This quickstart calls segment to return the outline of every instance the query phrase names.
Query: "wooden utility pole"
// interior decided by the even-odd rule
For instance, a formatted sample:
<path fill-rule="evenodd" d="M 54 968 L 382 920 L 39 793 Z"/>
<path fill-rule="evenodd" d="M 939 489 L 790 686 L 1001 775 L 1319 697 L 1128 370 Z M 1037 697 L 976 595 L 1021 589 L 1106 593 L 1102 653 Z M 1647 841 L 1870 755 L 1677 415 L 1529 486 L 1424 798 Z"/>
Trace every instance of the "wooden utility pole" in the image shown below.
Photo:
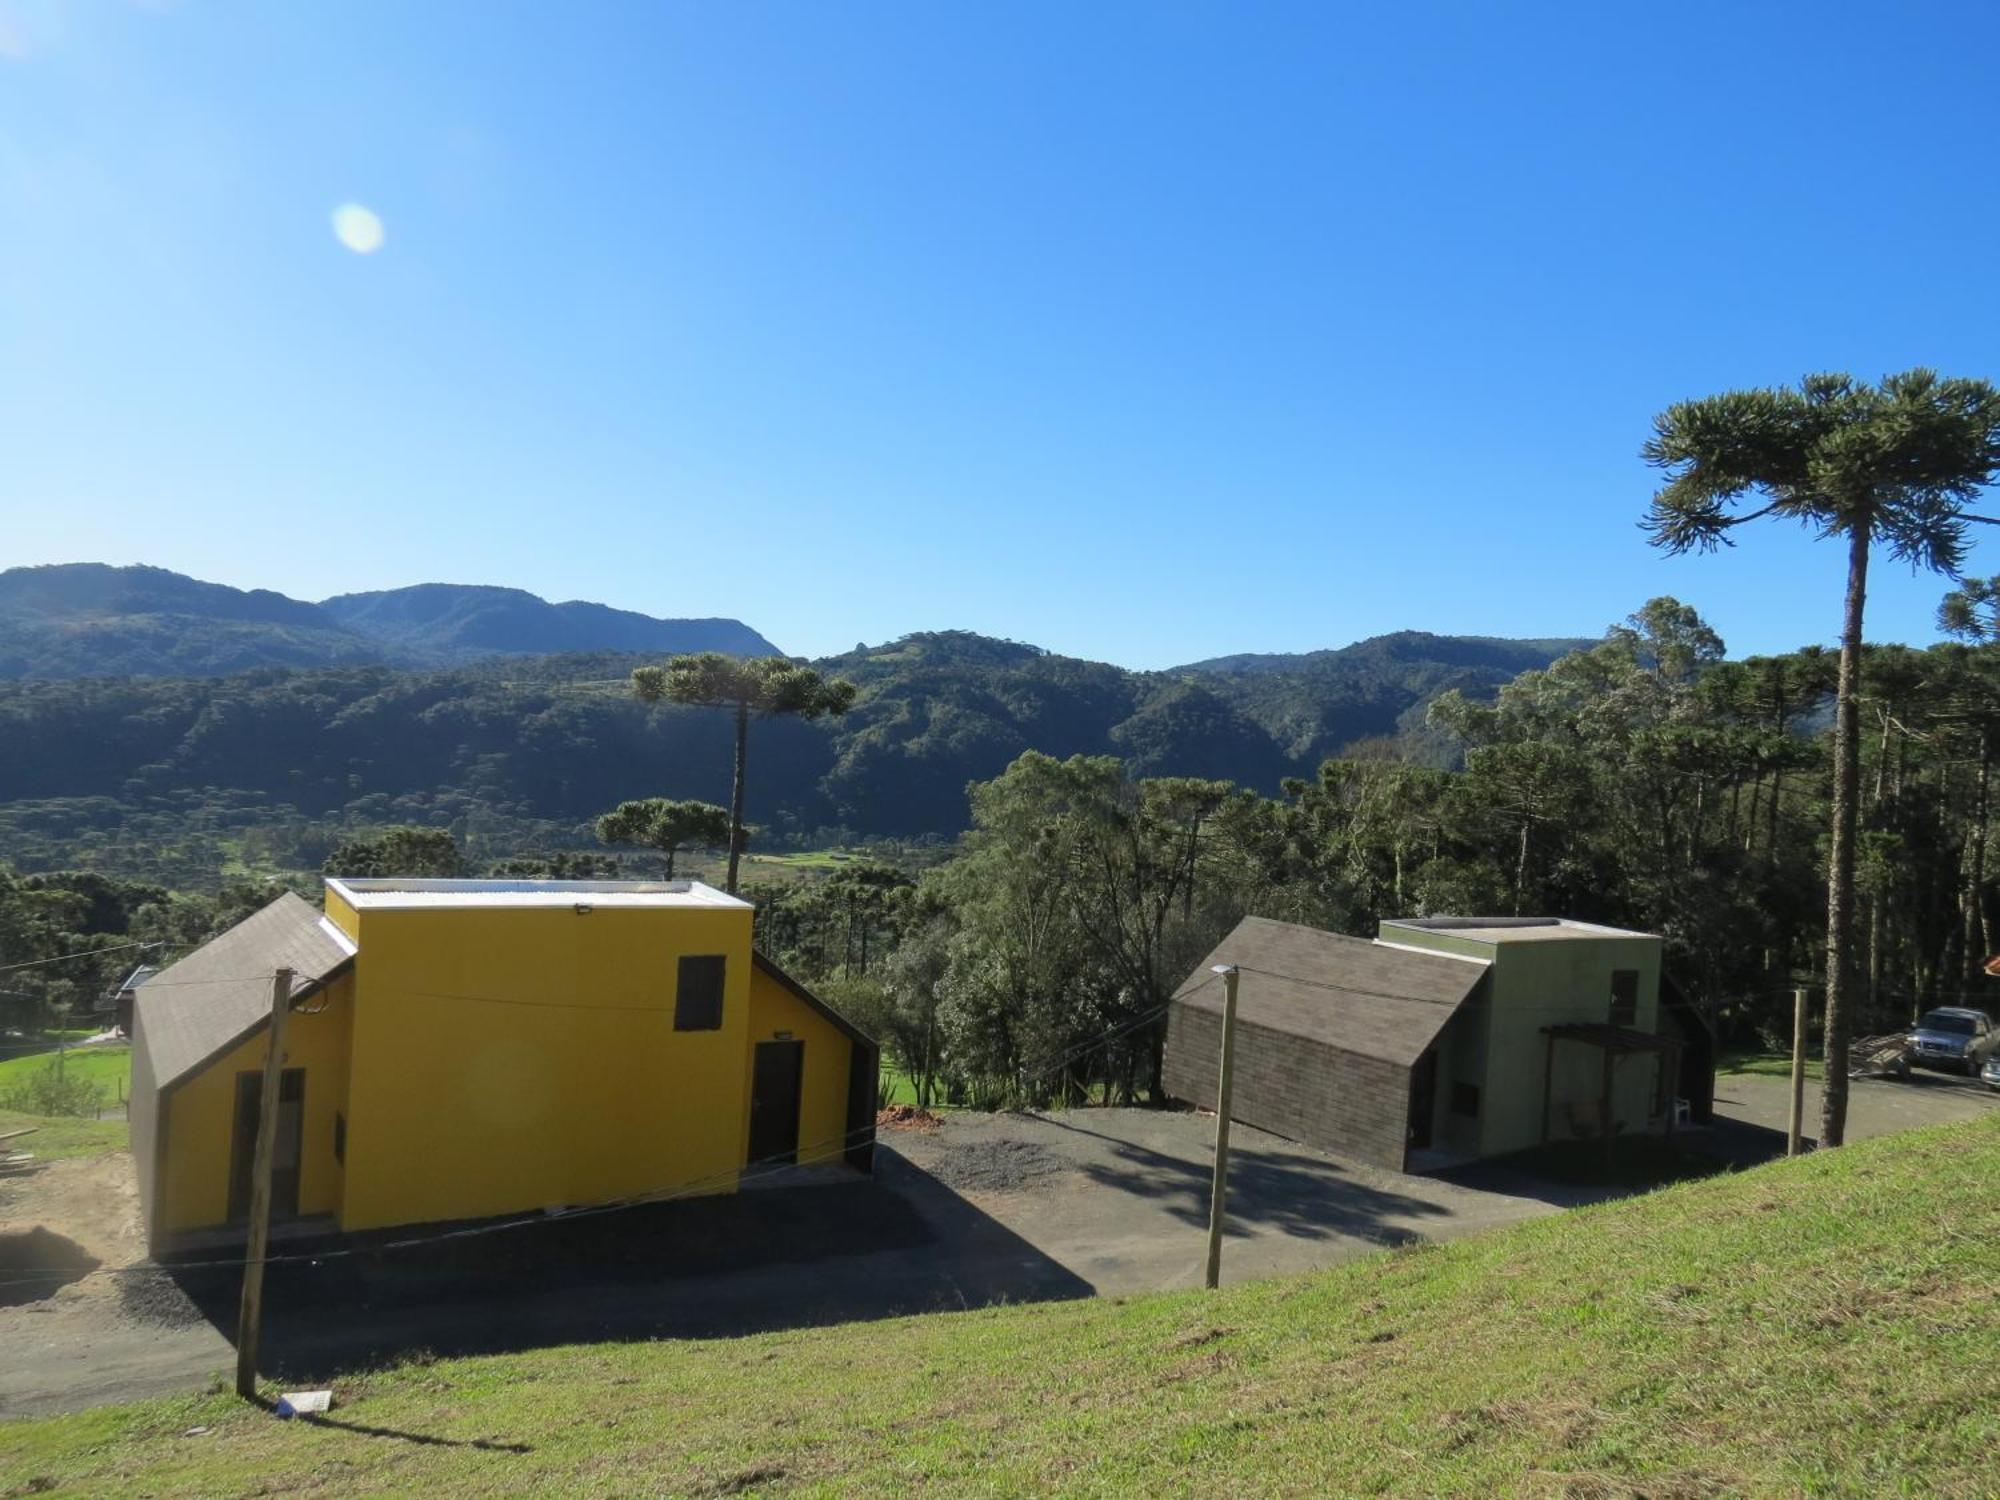
<path fill-rule="evenodd" d="M 1801 987 L 1794 990 L 1795 1008 L 1787 1157 L 1801 1154 L 1806 1050 L 1808 1031 L 1807 989 Z"/>
<path fill-rule="evenodd" d="M 1215 965 L 1211 971 L 1223 977 L 1224 999 L 1211 1202 L 1205 1280 L 1208 1290 L 1219 1286 L 1225 1207 L 1234 1057 L 1234 1041 L 1239 973 L 1236 964 Z"/>
<path fill-rule="evenodd" d="M 247 1400 L 255 1400 L 265 1256 L 267 1252 L 272 1183 L 283 1064 L 285 1032 L 293 983 L 293 971 L 283 967 L 274 973 L 268 1050 L 262 1082 L 258 1128 L 253 1157 L 248 1229 L 237 1336 L 237 1395 Z"/>

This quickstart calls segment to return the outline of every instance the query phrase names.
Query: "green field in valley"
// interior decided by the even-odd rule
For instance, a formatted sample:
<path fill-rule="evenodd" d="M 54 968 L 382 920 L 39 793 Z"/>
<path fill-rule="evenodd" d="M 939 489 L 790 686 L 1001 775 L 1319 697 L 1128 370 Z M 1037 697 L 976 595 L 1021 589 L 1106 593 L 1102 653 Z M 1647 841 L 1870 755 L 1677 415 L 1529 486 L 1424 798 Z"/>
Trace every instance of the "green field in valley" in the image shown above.
<path fill-rule="evenodd" d="M 13 1107 L 9 1098 L 23 1085 L 55 1066 L 57 1056 L 52 1052 L 10 1057 L 0 1062 L 0 1135 L 31 1128 L 35 1133 L 10 1141 L 0 1148 L 27 1151 L 46 1161 L 126 1149 L 129 1132 L 122 1101 L 129 1090 L 130 1047 L 121 1044 L 68 1049 L 61 1060 L 65 1078 L 86 1080 L 97 1087 L 98 1112 L 93 1116 L 53 1116 Z"/>
<path fill-rule="evenodd" d="M 405 1366 L 333 1379 L 338 1405 L 325 1424 L 283 1423 L 223 1396 L 189 1396 L 0 1428 L 0 1493 L 207 1495 L 247 1493 L 849 1494 L 853 1493 L 1282 1494 L 1992 1494 L 2000 1426 L 2000 1114 L 1976 1123 L 1908 1133 L 1548 1218 L 1454 1244 L 1392 1250 L 1318 1274 L 1227 1289 L 962 1312 L 700 1342 L 612 1343 Z"/>

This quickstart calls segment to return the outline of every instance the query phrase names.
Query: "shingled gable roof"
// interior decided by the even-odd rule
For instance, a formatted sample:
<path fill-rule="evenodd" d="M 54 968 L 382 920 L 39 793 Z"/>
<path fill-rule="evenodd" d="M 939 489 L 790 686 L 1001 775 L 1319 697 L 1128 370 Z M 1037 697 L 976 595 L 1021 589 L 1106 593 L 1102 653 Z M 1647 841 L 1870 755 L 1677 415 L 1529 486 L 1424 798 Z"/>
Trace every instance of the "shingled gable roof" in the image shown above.
<path fill-rule="evenodd" d="M 1238 1021 L 1401 1065 L 1413 1064 L 1487 975 L 1487 962 L 1416 952 L 1390 945 L 1258 917 L 1246 917 L 1176 991 L 1176 1002 L 1219 1013 L 1223 1002 L 1222 982 L 1209 971 L 1216 964 L 1238 965 Z"/>
<path fill-rule="evenodd" d="M 158 1088 L 167 1089 L 250 1036 L 269 1021 L 273 974 L 283 966 L 294 970 L 294 998 L 311 993 L 344 971 L 352 961 L 355 947 L 302 898 L 289 892 L 156 975 L 134 994 L 136 1026 Z"/>

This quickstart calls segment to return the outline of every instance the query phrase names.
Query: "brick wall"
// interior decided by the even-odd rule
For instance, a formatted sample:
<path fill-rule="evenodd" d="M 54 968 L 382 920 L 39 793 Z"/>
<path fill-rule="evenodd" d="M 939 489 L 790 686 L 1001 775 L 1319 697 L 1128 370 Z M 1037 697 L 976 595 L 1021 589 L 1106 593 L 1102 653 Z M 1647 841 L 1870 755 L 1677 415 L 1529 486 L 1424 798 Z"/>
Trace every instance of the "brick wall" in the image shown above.
<path fill-rule="evenodd" d="M 1410 1069 L 1246 1023 L 1238 1017 L 1232 1118 L 1307 1145 L 1398 1171 L 1403 1169 L 1407 1135 Z M 1173 1097 L 1211 1110 L 1215 1103 L 1222 1017 L 1217 1013 L 1177 1003 L 1170 1008 L 1163 1069 L 1166 1092 Z"/>

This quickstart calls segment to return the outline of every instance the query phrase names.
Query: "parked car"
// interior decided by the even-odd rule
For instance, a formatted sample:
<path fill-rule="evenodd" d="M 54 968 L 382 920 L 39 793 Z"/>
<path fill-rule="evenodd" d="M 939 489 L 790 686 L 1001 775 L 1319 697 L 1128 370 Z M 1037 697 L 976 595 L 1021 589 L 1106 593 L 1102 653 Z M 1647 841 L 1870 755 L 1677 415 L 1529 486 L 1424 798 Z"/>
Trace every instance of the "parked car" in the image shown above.
<path fill-rule="evenodd" d="M 1988 1058 L 1981 1076 L 1988 1087 L 2000 1092 L 2000 1049 L 1996 1049 Z"/>
<path fill-rule="evenodd" d="M 1913 1029 L 1910 1038 L 1914 1062 L 1924 1066 L 1954 1069 L 1976 1077 L 2000 1044 L 2000 1033 L 1986 1012 L 1962 1007 L 1940 1007 L 1924 1014 Z"/>

